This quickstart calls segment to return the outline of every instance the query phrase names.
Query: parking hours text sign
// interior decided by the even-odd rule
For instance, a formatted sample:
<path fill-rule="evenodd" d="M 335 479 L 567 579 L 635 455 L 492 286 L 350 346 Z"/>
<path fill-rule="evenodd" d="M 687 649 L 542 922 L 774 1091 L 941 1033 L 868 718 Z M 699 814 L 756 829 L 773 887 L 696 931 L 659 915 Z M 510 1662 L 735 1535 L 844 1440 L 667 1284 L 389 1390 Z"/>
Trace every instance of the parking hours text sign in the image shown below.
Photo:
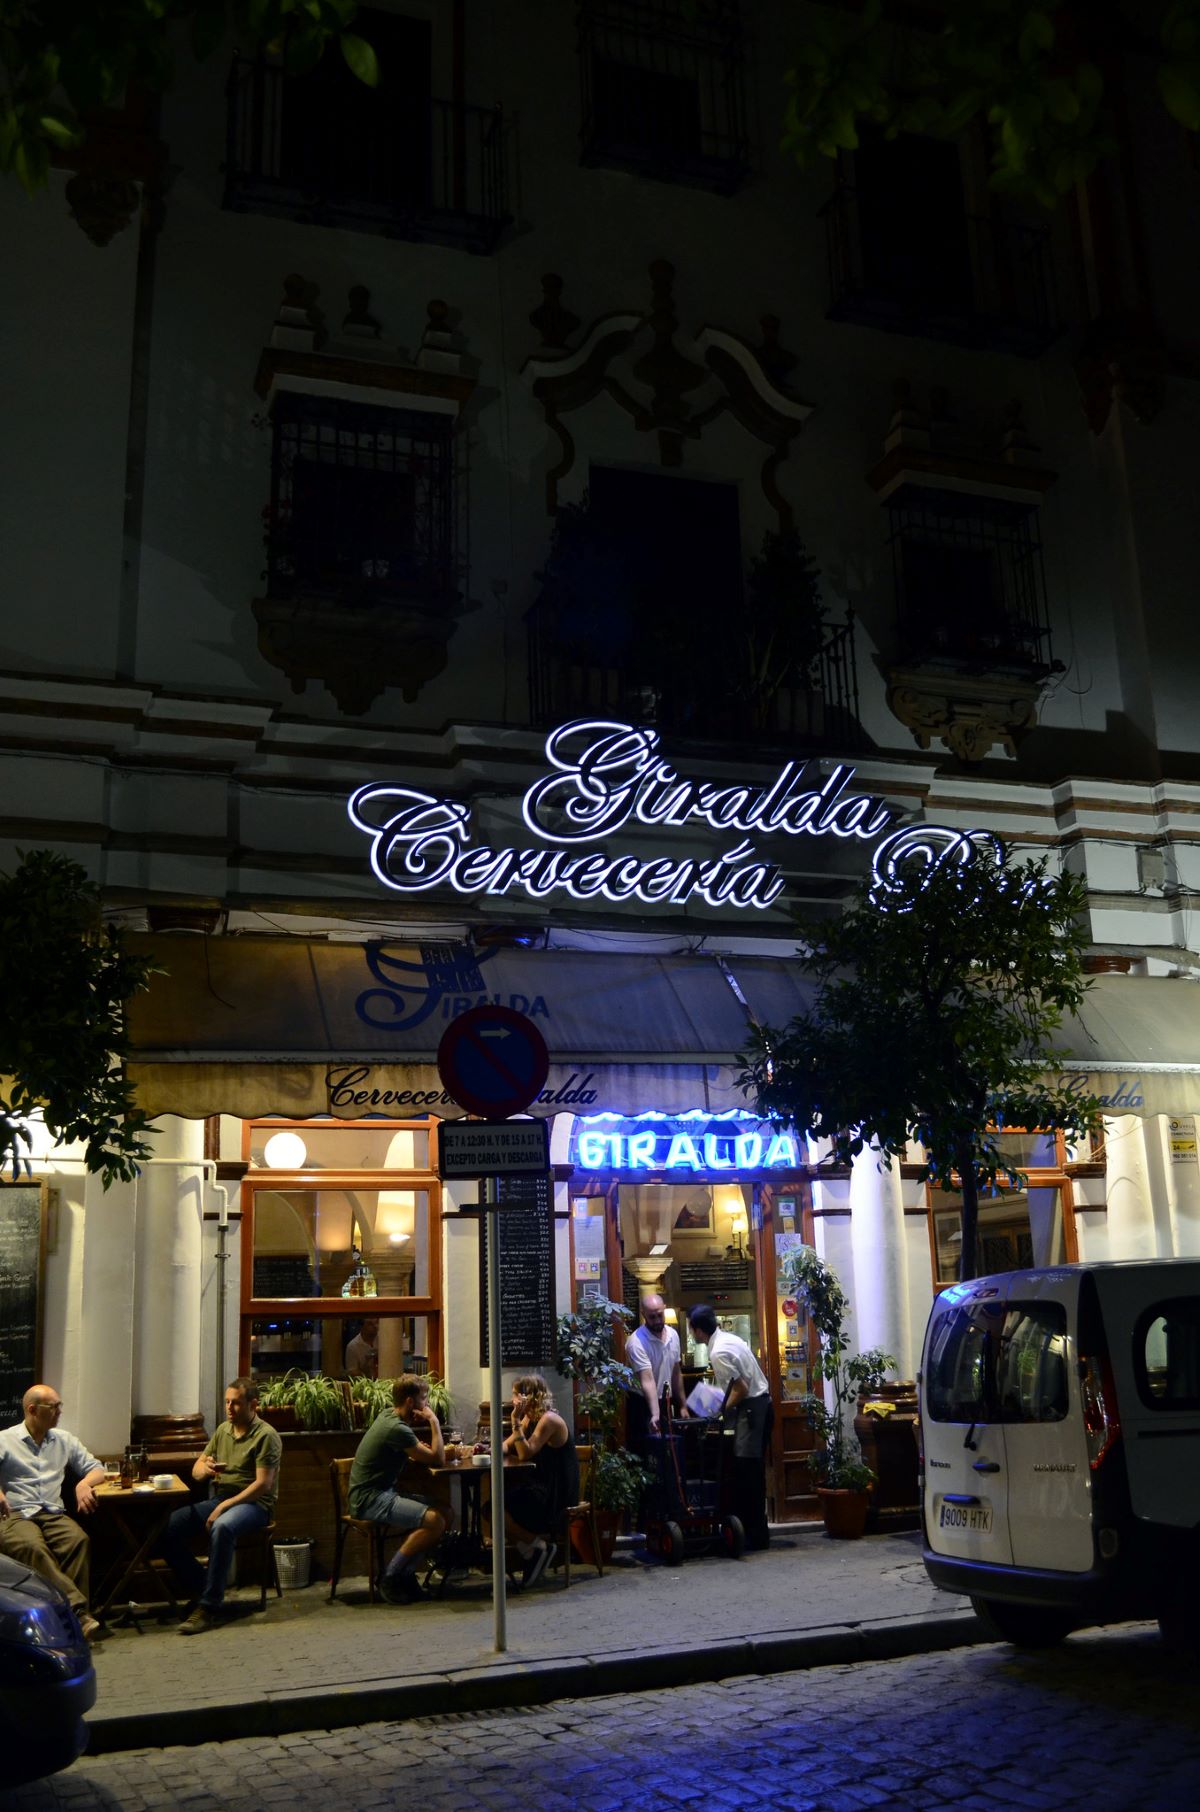
<path fill-rule="evenodd" d="M 444 1121 L 439 1129 L 438 1150 L 438 1170 L 443 1180 L 544 1175 L 549 1169 L 548 1123 L 540 1121 Z"/>

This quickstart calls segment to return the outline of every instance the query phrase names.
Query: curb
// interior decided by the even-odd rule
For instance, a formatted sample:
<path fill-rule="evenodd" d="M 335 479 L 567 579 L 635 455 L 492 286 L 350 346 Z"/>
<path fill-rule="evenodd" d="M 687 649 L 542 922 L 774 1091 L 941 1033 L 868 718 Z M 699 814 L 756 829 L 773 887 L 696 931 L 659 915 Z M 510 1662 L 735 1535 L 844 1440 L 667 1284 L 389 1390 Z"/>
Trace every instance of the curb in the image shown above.
<path fill-rule="evenodd" d="M 571 1657 L 483 1666 L 413 1678 L 356 1683 L 268 1695 L 259 1700 L 200 1704 L 184 1708 L 88 1718 L 90 1756 L 132 1749 L 186 1746 L 251 1737 L 273 1737 L 314 1729 L 335 1729 L 377 1722 L 544 1705 L 555 1701 L 705 1683 L 741 1676 L 894 1659 L 991 1641 L 973 1614 L 962 1614 L 890 1620 L 710 1643 L 704 1647 L 611 1652 L 595 1658 Z"/>

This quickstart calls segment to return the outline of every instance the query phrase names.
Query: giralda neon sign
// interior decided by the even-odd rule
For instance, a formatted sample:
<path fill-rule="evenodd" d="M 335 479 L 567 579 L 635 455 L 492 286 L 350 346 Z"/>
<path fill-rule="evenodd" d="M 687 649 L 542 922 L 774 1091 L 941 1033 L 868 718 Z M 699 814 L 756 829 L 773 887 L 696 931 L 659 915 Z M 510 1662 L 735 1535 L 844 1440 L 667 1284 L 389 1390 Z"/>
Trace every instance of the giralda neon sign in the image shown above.
<path fill-rule="evenodd" d="M 463 894 L 503 895 L 515 887 L 539 900 L 558 890 L 574 899 L 683 904 L 694 896 L 718 906 L 768 908 L 786 885 L 780 867 L 759 857 L 745 833 L 840 838 L 875 843 L 873 897 L 883 906 L 899 862 L 967 862 L 980 843 L 1000 848 L 987 833 L 913 824 L 885 834 L 896 817 L 891 807 L 869 795 L 852 791 L 855 768 L 838 763 L 828 774 L 788 761 L 768 787 L 681 779 L 658 752 L 658 732 L 609 720 L 579 720 L 551 732 L 544 749 L 551 772 L 531 784 L 522 800 L 522 819 L 541 846 L 523 849 L 472 844 L 469 805 L 389 783 L 371 783 L 354 792 L 347 805 L 352 822 L 371 838 L 371 868 L 384 886 L 405 894 L 449 886 Z M 698 822 L 739 837 L 731 848 L 709 857 L 643 856 L 594 848 L 630 825 L 678 828 Z"/>
<path fill-rule="evenodd" d="M 794 1170 L 800 1162 L 800 1145 L 795 1134 L 754 1118 L 748 1111 L 736 1109 L 714 1114 L 698 1109 L 674 1117 L 652 1110 L 628 1117 L 610 1113 L 585 1114 L 576 1121 L 572 1136 L 572 1156 L 578 1169 L 599 1172 L 613 1170 L 694 1176 L 730 1171 Z"/>

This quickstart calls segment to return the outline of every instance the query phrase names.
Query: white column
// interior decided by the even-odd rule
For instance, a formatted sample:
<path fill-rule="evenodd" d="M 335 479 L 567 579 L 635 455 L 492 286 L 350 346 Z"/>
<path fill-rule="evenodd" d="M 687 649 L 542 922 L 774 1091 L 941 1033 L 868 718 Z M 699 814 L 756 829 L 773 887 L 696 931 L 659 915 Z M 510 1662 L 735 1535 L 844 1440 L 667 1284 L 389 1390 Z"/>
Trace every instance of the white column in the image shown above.
<path fill-rule="evenodd" d="M 129 1442 L 133 1404 L 135 1256 L 138 1184 L 115 1182 L 106 1192 L 98 1176 L 88 1175 L 83 1184 L 83 1259 L 78 1341 L 78 1403 L 69 1404 L 63 1422 L 100 1456 L 120 1454 Z"/>
<path fill-rule="evenodd" d="M 1184 1150 L 1179 1154 L 1182 1161 L 1176 1162 L 1171 1151 L 1172 1121 L 1159 1114 L 1145 1123 L 1156 1196 L 1156 1219 L 1159 1230 L 1159 1255 L 1165 1257 L 1200 1257 L 1200 1171 L 1195 1154 Z M 1181 1141 L 1195 1138 L 1195 1119 L 1190 1116 L 1176 1123 Z"/>
<path fill-rule="evenodd" d="M 878 1347 L 896 1356 L 902 1377 L 912 1376 L 907 1364 L 909 1315 L 902 1188 L 899 1167 L 895 1161 L 880 1162 L 879 1151 L 866 1147 L 853 1162 L 850 1181 L 851 1247 L 853 1262 L 853 1335 L 857 1350 Z"/>
<path fill-rule="evenodd" d="M 1157 1258 L 1158 1252 L 1143 1120 L 1134 1115 L 1105 1117 L 1108 1251 L 1105 1256 L 1112 1259 Z"/>
<path fill-rule="evenodd" d="M 145 1165 L 138 1186 L 134 1368 L 134 1413 L 145 1415 L 196 1415 L 201 1407 L 202 1222 L 204 1193 L 203 1123 L 168 1115 L 156 1123 L 152 1159 Z"/>

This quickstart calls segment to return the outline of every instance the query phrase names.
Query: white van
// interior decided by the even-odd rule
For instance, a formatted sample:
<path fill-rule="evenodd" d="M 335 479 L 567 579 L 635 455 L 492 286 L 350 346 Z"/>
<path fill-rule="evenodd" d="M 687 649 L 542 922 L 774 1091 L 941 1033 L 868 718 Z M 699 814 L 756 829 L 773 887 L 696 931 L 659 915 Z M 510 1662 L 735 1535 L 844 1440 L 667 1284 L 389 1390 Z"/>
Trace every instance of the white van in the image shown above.
<path fill-rule="evenodd" d="M 1200 1261 L 1174 1260 L 1075 1265 L 983 1277 L 949 1287 L 933 1303 L 919 1373 L 924 1559 L 935 1585 L 966 1594 L 993 1635 L 1028 1646 L 1049 1646 L 1076 1627 L 1132 1617 L 1158 1617 L 1166 1634 L 1196 1640 L 1195 1614 L 1200 1605 Z"/>

